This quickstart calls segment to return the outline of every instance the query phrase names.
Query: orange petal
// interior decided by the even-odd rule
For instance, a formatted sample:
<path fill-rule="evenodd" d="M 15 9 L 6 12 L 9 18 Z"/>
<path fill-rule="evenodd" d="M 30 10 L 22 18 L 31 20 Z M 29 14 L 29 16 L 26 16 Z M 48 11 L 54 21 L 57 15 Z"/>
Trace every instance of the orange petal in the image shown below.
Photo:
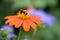
<path fill-rule="evenodd" d="M 12 16 L 7 16 L 3 19 L 8 19 L 16 17 L 16 15 Z"/>
<path fill-rule="evenodd" d="M 19 20 L 15 20 L 15 28 L 19 28 L 23 22 L 23 20 L 17 19 Z"/>
<path fill-rule="evenodd" d="M 11 27 L 14 23 L 14 20 L 13 19 L 9 19 L 4 23 L 7 24 L 8 24 L 8 22 Z"/>
<path fill-rule="evenodd" d="M 4 23 L 6 24 L 10 22 L 12 22 L 16 19 L 9 19 Z"/>
<path fill-rule="evenodd" d="M 28 32 L 30 29 L 30 27 L 28 23 L 26 22 L 28 21 L 24 21 L 23 24 L 23 28 L 25 32 Z"/>
<path fill-rule="evenodd" d="M 12 18 L 12 16 L 6 16 L 4 19 Z"/>
<path fill-rule="evenodd" d="M 31 21 L 28 21 L 28 23 L 35 31 L 36 27 L 36 24 Z"/>
<path fill-rule="evenodd" d="M 6 24 L 10 22 L 12 20 L 8 20 L 4 23 Z"/>
<path fill-rule="evenodd" d="M 13 21 L 9 23 L 9 26 L 13 26 L 14 25 L 14 21 Z"/>
<path fill-rule="evenodd" d="M 32 16 L 31 14 L 30 18 L 32 21 L 38 24 L 41 24 L 41 19 L 39 17 L 35 16 Z"/>

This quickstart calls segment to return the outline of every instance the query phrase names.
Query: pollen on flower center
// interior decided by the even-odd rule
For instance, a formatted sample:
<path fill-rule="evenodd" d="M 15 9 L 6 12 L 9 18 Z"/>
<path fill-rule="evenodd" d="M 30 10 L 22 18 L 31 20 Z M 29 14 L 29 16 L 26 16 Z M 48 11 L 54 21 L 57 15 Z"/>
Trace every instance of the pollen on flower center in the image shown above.
<path fill-rule="evenodd" d="M 30 17 L 30 13 L 29 15 L 26 10 L 22 10 L 18 12 L 17 15 L 18 17 L 24 20 L 29 18 Z"/>

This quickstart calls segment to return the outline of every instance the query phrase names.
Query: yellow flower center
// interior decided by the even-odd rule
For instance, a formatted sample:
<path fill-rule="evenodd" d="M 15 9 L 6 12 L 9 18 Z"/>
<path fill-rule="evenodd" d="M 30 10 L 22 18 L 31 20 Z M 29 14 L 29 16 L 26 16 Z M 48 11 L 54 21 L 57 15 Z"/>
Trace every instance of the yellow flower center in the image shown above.
<path fill-rule="evenodd" d="M 30 16 L 27 12 L 26 10 L 22 10 L 18 12 L 17 15 L 18 17 L 24 20 L 29 18 Z"/>

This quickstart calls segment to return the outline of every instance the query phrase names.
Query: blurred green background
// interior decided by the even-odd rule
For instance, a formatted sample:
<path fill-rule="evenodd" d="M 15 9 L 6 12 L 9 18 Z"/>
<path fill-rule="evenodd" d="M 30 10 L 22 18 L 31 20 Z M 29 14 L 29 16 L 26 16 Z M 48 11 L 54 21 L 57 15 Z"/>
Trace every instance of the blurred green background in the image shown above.
<path fill-rule="evenodd" d="M 4 21 L 4 17 L 8 15 L 12 15 L 15 14 L 18 9 L 25 9 L 28 5 L 32 5 L 37 9 L 42 9 L 46 11 L 46 12 L 51 14 L 56 17 L 57 21 L 53 26 L 47 29 L 48 28 L 44 29 L 41 29 L 37 31 L 36 32 L 36 36 L 35 34 L 34 40 L 60 40 L 60 0 L 0 0 L 0 26 L 3 25 L 5 20 Z M 30 34 L 32 33 L 28 33 Z M 30 35 L 30 36 L 31 36 L 32 35 Z"/>

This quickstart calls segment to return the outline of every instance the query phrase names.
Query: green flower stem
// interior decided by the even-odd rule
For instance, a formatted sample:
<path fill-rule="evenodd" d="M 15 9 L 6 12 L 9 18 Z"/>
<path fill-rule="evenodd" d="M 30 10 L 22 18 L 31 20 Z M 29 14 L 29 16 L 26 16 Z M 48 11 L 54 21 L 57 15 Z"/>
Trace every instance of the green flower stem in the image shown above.
<path fill-rule="evenodd" d="M 36 34 L 37 29 L 35 30 L 33 31 L 35 32 L 33 32 L 31 40 L 34 40 L 34 38 Z"/>
<path fill-rule="evenodd" d="M 18 40 L 22 40 L 22 28 L 20 28 L 18 38 Z"/>

